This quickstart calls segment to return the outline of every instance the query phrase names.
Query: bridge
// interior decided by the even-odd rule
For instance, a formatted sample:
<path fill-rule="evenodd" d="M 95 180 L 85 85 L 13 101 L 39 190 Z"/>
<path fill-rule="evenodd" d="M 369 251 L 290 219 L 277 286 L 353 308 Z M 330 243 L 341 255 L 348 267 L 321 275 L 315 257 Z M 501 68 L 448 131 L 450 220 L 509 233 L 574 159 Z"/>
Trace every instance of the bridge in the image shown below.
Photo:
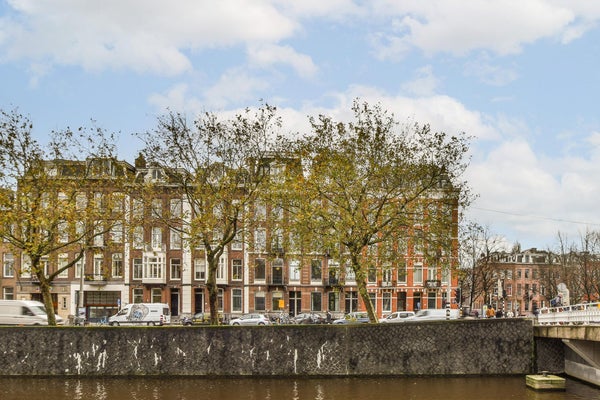
<path fill-rule="evenodd" d="M 569 376 L 600 386 L 600 303 L 585 303 L 581 304 L 541 309 L 535 321 L 534 328 L 534 335 L 536 339 L 536 352 L 538 366 L 545 365 L 558 370 L 552 372 L 563 372 Z"/>

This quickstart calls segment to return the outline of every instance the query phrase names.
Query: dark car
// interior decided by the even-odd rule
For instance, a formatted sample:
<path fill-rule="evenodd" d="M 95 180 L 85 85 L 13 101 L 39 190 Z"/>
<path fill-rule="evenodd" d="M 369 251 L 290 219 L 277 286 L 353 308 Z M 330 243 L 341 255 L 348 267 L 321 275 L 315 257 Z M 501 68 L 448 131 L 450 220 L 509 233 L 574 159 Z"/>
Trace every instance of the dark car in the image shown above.
<path fill-rule="evenodd" d="M 210 313 L 199 312 L 194 314 L 193 316 L 182 316 L 181 321 L 182 325 L 188 326 L 195 325 L 210 324 Z M 219 319 L 220 323 L 223 323 L 223 316 L 219 313 Z"/>

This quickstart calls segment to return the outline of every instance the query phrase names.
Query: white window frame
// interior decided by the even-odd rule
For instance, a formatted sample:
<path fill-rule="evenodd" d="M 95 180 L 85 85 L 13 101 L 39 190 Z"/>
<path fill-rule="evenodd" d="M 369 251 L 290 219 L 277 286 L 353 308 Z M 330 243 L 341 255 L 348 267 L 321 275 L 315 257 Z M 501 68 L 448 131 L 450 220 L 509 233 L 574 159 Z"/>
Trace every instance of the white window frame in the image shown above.
<path fill-rule="evenodd" d="M 203 258 L 198 258 L 194 259 L 194 280 L 199 281 L 205 281 L 206 279 L 206 260 Z"/>

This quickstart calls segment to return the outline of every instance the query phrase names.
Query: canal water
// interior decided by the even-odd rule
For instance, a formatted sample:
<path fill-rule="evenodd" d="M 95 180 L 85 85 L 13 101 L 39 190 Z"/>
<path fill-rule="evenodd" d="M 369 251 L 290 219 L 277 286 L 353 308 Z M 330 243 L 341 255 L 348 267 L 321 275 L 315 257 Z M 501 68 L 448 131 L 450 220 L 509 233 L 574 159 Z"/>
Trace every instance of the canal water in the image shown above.
<path fill-rule="evenodd" d="M 47 400 L 184 400 L 200 399 L 223 400 L 384 400 L 413 400 L 504 400 L 513 399 L 536 400 L 551 400 L 600 399 L 600 390 L 596 388 L 574 380 L 568 380 L 566 391 L 541 392 L 526 387 L 524 377 L 413 378 L 322 378 L 318 379 L 260 378 L 192 378 L 172 377 L 150 378 L 135 377 L 129 378 L 18 378 L 8 377 L 0 378 L 0 400 L 21 400 L 32 398 Z"/>

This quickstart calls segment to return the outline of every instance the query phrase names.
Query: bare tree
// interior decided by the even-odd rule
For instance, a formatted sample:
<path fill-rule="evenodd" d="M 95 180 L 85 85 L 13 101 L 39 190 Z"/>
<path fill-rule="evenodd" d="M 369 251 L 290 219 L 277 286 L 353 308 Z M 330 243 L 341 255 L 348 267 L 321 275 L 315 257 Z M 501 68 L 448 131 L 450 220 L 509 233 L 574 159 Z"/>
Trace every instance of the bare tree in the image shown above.
<path fill-rule="evenodd" d="M 0 209 L 0 237 L 15 251 L 22 255 L 22 263 L 16 276 L 36 276 L 48 317 L 48 325 L 56 325 L 54 309 L 51 294 L 51 285 L 55 278 L 64 271 L 74 266 L 93 245 L 94 237 L 105 235 L 122 219 L 112 213 L 112 206 L 116 198 L 115 193 L 122 193 L 119 184 L 126 175 L 126 171 L 119 171 L 111 153 L 113 136 L 105 134 L 103 130 L 81 128 L 75 132 L 68 129 L 52 133 L 50 143 L 45 148 L 32 137 L 33 125 L 27 116 L 14 111 L 0 111 Z M 58 264 L 57 253 L 71 251 L 74 256 L 67 263 Z M 99 196 L 90 196 L 90 187 L 94 187 Z M 45 259 L 51 260 L 51 268 L 46 268 Z M 107 175 L 106 166 L 112 173 Z"/>
<path fill-rule="evenodd" d="M 162 220 L 171 229 L 178 230 L 186 240 L 190 249 L 203 249 L 208 265 L 206 286 L 208 291 L 211 320 L 211 324 L 219 324 L 216 276 L 219 260 L 229 243 L 236 238 L 245 238 L 244 225 L 251 217 L 248 212 L 259 197 L 262 189 L 267 185 L 270 172 L 265 160 L 272 156 L 273 146 L 280 123 L 274 107 L 266 105 L 253 113 L 248 109 L 230 119 L 220 119 L 215 113 L 206 113 L 190 123 L 183 114 L 171 112 L 158 118 L 156 129 L 140 135 L 145 144 L 143 153 L 149 165 L 162 170 L 165 175 L 164 179 L 158 179 L 143 188 L 145 192 L 161 191 L 166 185 L 179 191 L 184 203 L 184 211 L 180 218 L 166 214 Z"/>

